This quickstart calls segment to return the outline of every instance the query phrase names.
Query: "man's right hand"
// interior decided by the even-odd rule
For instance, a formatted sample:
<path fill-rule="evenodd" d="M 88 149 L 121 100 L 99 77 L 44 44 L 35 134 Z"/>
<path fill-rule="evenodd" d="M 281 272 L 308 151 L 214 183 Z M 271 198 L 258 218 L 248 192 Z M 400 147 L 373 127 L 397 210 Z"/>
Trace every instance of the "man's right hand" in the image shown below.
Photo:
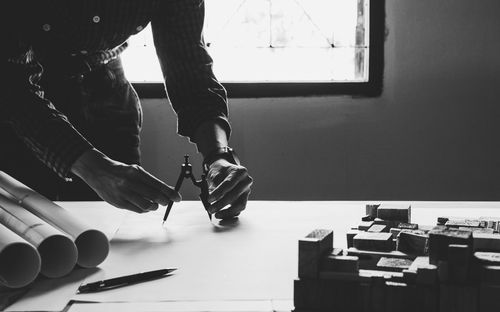
<path fill-rule="evenodd" d="M 116 207 L 141 213 L 158 209 L 158 204 L 163 205 L 167 205 L 170 200 L 177 202 L 181 200 L 181 195 L 171 187 L 167 185 L 146 171 L 138 165 L 128 165 L 111 159 L 95 149 L 86 152 L 76 160 L 71 169 L 72 173 L 78 176 L 85 182 L 105 201 Z"/>

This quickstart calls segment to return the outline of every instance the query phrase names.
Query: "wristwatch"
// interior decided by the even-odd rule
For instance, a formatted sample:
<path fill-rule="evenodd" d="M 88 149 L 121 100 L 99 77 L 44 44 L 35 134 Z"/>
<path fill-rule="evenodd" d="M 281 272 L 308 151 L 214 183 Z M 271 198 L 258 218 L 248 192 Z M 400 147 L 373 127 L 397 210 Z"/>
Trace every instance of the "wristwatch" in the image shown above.
<path fill-rule="evenodd" d="M 236 165 L 240 165 L 240 161 L 238 157 L 232 148 L 228 146 L 223 146 L 225 147 L 219 147 L 214 150 L 207 155 L 204 159 L 203 164 L 203 170 L 206 174 L 207 173 L 211 164 L 217 160 L 222 159 L 224 159 L 231 163 Z"/>

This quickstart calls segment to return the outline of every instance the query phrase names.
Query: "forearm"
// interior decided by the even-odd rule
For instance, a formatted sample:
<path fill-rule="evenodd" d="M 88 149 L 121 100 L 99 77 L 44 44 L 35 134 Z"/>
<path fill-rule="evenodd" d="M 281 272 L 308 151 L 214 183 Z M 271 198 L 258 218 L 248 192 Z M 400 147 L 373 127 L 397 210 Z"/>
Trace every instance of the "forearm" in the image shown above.
<path fill-rule="evenodd" d="M 228 136 L 225 129 L 218 121 L 214 120 L 210 120 L 203 123 L 198 127 L 196 131 L 194 136 L 194 140 L 196 143 L 198 151 L 205 157 L 211 152 L 219 147 L 223 147 L 228 146 Z"/>
<path fill-rule="evenodd" d="M 95 149 L 89 149 L 77 158 L 73 164 L 71 168 L 71 172 L 83 180 L 86 181 L 89 177 L 94 171 L 98 171 L 106 160 L 106 156 L 99 151 Z"/>

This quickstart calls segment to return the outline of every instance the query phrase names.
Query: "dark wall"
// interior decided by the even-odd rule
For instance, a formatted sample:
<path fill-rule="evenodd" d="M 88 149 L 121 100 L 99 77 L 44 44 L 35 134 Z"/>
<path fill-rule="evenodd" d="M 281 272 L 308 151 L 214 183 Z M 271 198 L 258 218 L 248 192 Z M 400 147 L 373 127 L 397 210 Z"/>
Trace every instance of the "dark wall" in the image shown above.
<path fill-rule="evenodd" d="M 471 1 L 467 0 L 430 0 L 416 1 L 386 0 L 386 21 L 388 34 L 385 46 L 385 75 L 383 95 L 377 98 L 325 97 L 261 99 L 231 99 L 230 110 L 234 129 L 232 144 L 239 152 L 255 179 L 252 199 L 300 200 L 371 199 L 418 200 L 500 200 L 500 147 L 497 141 L 500 130 L 500 36 L 500 0 Z M 195 153 L 194 147 L 175 135 L 175 117 L 164 100 L 144 100 L 145 122 L 143 137 L 144 166 L 171 184 L 175 183 L 184 152 Z M 182 193 L 186 199 L 196 199 L 197 190 L 186 187 Z"/>

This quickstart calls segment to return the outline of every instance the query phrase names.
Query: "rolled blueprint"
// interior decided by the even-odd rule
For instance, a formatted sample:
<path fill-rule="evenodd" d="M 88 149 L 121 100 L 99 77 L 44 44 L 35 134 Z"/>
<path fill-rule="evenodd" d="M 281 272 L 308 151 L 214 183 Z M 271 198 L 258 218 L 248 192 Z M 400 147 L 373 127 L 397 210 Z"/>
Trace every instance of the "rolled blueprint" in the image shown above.
<path fill-rule="evenodd" d="M 62 277 L 72 271 L 76 263 L 78 255 L 77 249 L 71 238 L 41 219 L 31 213 L 27 210 L 0 194 L 0 223 L 36 247 L 41 259 L 41 266 L 40 273 L 47 277 L 52 278 Z"/>
<path fill-rule="evenodd" d="M 19 203 L 29 211 L 53 226 L 58 228 L 72 237 L 78 250 L 78 257 L 77 264 L 85 268 L 95 267 L 105 260 L 109 252 L 109 242 L 104 233 L 80 221 L 72 215 L 66 210 L 0 170 L 0 188 L 2 188 L 15 198 Z"/>
<path fill-rule="evenodd" d="M 0 283 L 11 288 L 16 288 L 23 287 L 34 281 L 40 271 L 41 265 L 41 261 L 40 256 L 35 247 L 26 241 L 6 227 L 0 224 Z"/>

